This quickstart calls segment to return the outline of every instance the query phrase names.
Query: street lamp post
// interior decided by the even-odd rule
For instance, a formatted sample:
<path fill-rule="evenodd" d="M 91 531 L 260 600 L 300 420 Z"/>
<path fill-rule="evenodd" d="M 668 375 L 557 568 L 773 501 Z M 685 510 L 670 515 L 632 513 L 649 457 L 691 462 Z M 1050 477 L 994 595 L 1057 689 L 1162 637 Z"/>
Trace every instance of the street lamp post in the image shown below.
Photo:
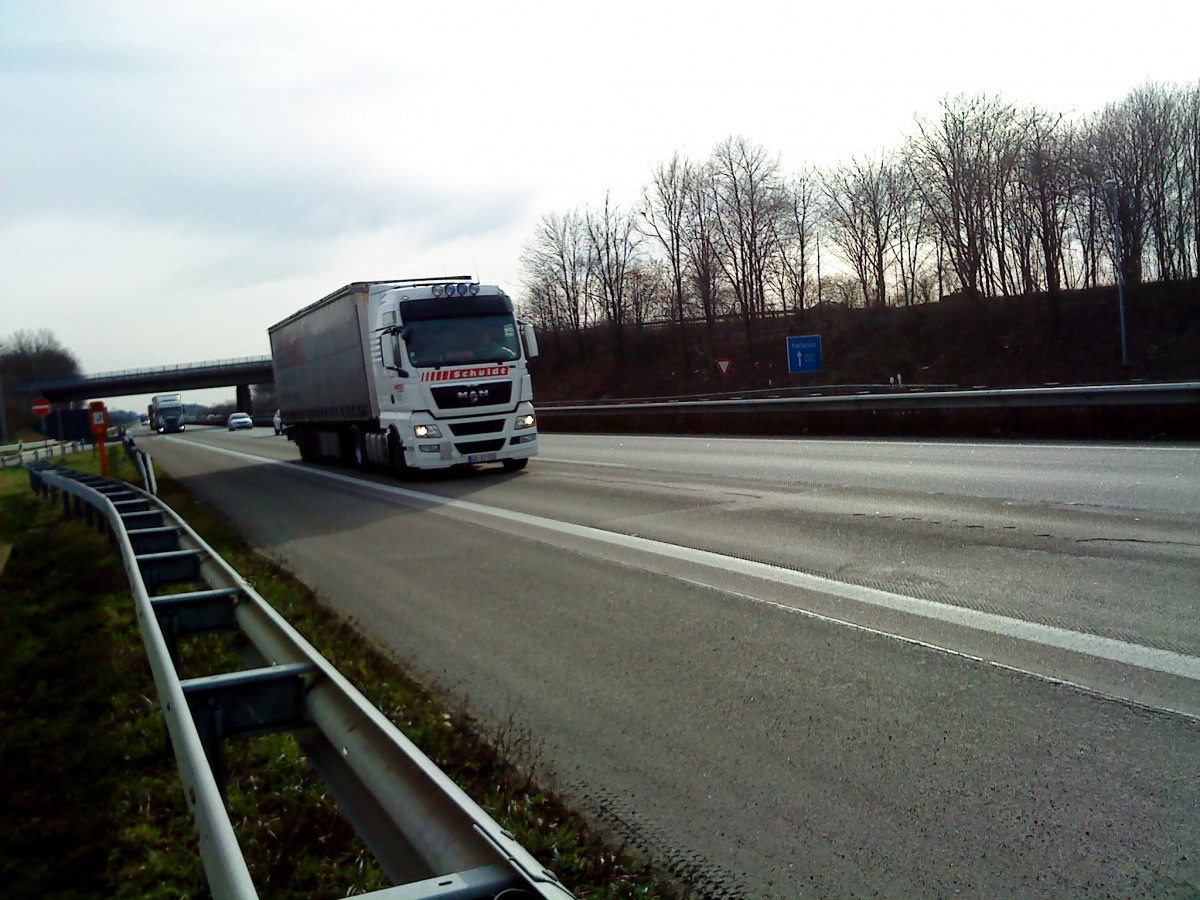
<path fill-rule="evenodd" d="M 1119 218 L 1119 208 L 1116 178 L 1105 179 L 1104 185 L 1109 191 L 1112 209 L 1114 241 L 1114 267 L 1116 276 L 1118 295 L 1121 343 L 1121 354 L 1123 367 L 1128 365 L 1128 360 L 1123 289 L 1124 285 L 1123 270 L 1121 254 L 1121 230 Z"/>

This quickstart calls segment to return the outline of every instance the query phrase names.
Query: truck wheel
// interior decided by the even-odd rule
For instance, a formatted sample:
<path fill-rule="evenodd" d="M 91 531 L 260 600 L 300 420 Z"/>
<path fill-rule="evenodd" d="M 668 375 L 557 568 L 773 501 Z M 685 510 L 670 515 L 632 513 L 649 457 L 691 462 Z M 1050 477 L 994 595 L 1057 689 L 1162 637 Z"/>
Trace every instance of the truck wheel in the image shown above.
<path fill-rule="evenodd" d="M 370 467 L 369 457 L 367 455 L 365 444 L 365 437 L 359 428 L 356 425 L 351 432 L 351 439 L 353 446 L 353 459 L 355 467 L 358 471 L 364 473 L 368 471 Z"/>
<path fill-rule="evenodd" d="M 302 460 L 309 462 L 318 462 L 318 457 L 315 436 L 306 431 L 297 434 L 295 441 L 300 451 Z"/>
<path fill-rule="evenodd" d="M 388 453 L 389 463 L 391 470 L 395 476 L 401 479 L 406 479 L 410 474 L 399 439 L 394 432 L 390 432 L 388 436 Z"/>
<path fill-rule="evenodd" d="M 506 459 L 502 461 L 502 465 L 505 471 L 513 472 L 523 470 L 528 463 L 528 458 L 522 458 L 520 459 Z"/>

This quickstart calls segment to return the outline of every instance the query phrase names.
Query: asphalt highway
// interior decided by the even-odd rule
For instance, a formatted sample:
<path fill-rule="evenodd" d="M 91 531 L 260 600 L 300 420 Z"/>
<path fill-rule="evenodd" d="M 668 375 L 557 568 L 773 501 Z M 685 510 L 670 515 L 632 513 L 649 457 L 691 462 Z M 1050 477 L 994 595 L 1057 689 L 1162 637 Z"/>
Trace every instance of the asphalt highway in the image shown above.
<path fill-rule="evenodd" d="M 300 463 L 294 446 L 262 428 L 233 434 L 217 429 L 137 438 L 159 465 L 234 519 L 252 544 L 285 564 L 382 647 L 487 724 L 531 733 L 540 774 L 616 835 L 696 880 L 704 895 L 725 897 L 1194 896 L 1200 893 L 1200 505 L 1200 450 L 1196 447 L 542 436 L 542 455 L 517 475 L 486 467 L 413 481 Z"/>

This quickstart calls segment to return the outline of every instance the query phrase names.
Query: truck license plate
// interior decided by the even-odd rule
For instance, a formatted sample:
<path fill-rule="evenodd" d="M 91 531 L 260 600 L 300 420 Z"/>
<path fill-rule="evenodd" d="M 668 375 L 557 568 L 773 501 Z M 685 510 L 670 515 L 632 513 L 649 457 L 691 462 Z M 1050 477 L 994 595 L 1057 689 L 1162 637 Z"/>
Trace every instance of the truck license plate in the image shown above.
<path fill-rule="evenodd" d="M 496 461 L 498 457 L 497 452 L 490 452 L 488 453 L 484 453 L 469 455 L 468 458 L 468 463 L 479 463 Z"/>

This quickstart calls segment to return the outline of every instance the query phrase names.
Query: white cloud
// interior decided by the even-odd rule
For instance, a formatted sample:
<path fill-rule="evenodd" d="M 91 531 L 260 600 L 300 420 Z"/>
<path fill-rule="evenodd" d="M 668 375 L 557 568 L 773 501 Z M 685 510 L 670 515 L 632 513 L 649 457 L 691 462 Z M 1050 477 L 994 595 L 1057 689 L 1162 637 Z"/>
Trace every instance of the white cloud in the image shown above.
<path fill-rule="evenodd" d="M 1117 25 L 1078 5 L 1014 0 L 999 7 L 937 2 L 809 5 L 761 0 L 719 5 L 617 1 L 582 8 L 539 2 L 429 4 L 272 2 L 2 2 L 0 6 L 0 332 L 49 326 L 94 371 L 266 353 L 265 327 L 298 307 L 351 280 L 467 272 L 519 291 L 519 253 L 542 214 L 602 203 L 607 190 L 618 204 L 633 204 L 652 167 L 677 151 L 701 159 L 724 137 L 739 134 L 779 155 L 786 169 L 832 164 L 899 145 L 917 114 L 933 115 L 942 96 L 985 92 L 1071 114 L 1090 113 L 1149 80 L 1194 81 L 1196 13 L 1178 3 L 1149 0 Z"/>

